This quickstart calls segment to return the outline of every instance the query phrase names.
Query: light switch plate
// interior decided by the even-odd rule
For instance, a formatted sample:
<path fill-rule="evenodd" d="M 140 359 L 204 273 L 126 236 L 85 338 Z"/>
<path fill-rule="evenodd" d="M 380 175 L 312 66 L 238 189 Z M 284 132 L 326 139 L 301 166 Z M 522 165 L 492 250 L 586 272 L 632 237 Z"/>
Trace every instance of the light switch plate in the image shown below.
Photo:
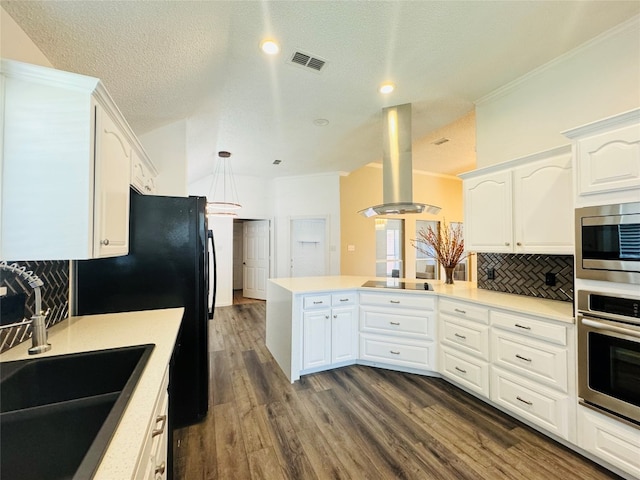
<path fill-rule="evenodd" d="M 0 286 L 0 297 L 8 295 L 7 294 L 7 288 L 6 286 L 2 286 L 1 288 Z"/>

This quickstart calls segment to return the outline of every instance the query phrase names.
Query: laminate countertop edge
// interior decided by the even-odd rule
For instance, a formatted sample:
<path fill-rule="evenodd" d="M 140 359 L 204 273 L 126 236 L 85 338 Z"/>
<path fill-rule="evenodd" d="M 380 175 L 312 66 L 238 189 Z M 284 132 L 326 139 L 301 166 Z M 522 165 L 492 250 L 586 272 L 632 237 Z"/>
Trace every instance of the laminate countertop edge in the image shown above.
<path fill-rule="evenodd" d="M 291 277 L 270 279 L 270 281 L 294 294 L 316 293 L 343 290 L 373 291 L 377 292 L 425 295 L 435 295 L 442 298 L 465 301 L 492 308 L 504 309 L 514 312 L 541 317 L 564 323 L 575 324 L 573 302 L 567 302 L 487 290 L 478 288 L 475 282 L 467 282 L 457 281 L 452 285 L 446 285 L 441 281 L 427 280 L 433 287 L 434 291 L 416 290 L 398 290 L 390 288 L 383 288 L 361 287 L 364 283 L 370 280 L 390 280 L 386 278 L 377 278 L 358 276 L 328 276 L 324 277 Z M 393 279 L 401 282 L 423 284 L 425 280 L 407 279 Z"/>
<path fill-rule="evenodd" d="M 26 341 L 0 355 L 0 362 L 32 358 L 37 358 L 144 344 L 155 344 L 154 348 L 95 475 L 93 480 L 133 479 L 136 472 L 141 448 L 146 439 L 146 431 L 154 411 L 155 404 L 163 378 L 171 357 L 184 312 L 183 308 L 164 309 L 71 317 L 48 329 L 48 341 L 52 346 L 51 350 L 40 355 L 30 356 L 27 351 L 32 342 Z M 28 457 L 24 468 L 28 468 Z"/>

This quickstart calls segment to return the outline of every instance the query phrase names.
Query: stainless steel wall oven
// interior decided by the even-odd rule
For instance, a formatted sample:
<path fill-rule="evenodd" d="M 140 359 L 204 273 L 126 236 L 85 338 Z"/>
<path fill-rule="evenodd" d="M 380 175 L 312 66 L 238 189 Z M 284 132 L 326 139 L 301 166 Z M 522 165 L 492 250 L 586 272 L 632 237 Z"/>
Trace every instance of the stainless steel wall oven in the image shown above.
<path fill-rule="evenodd" d="M 640 202 L 627 203 L 580 208 L 575 210 L 576 242 L 576 278 L 640 284 Z"/>
<path fill-rule="evenodd" d="M 587 291 L 578 291 L 578 393 L 581 403 L 604 412 L 625 419 L 640 428 L 640 297 Z"/>

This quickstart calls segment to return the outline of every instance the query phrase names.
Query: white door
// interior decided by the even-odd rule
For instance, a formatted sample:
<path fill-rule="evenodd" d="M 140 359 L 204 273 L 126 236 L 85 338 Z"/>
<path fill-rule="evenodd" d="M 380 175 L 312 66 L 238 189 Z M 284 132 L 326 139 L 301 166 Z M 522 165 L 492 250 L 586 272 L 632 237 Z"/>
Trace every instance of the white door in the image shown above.
<path fill-rule="evenodd" d="M 256 220 L 243 222 L 243 235 L 244 239 L 243 252 L 243 297 L 266 300 L 266 288 L 269 270 L 269 220 Z"/>
<path fill-rule="evenodd" d="M 325 276 L 328 271 L 327 265 L 326 238 L 326 219 L 322 218 L 306 218 L 304 219 L 295 219 L 291 220 L 291 277 Z"/>

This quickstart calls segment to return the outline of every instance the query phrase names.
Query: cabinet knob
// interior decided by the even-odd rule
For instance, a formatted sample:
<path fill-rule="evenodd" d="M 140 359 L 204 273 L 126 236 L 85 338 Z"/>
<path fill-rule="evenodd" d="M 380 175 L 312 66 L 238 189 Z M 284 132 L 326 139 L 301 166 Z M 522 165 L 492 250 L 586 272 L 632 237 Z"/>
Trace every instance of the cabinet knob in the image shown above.
<path fill-rule="evenodd" d="M 108 246 L 109 244 L 110 243 L 108 239 L 105 239 L 101 241 L 101 244 L 105 246 Z"/>
<path fill-rule="evenodd" d="M 328 319 L 331 317 L 328 315 L 326 315 L 325 318 Z"/>
<path fill-rule="evenodd" d="M 165 462 L 163 462 L 158 466 L 155 467 L 154 473 L 157 475 L 162 475 L 164 474 L 166 469 L 166 465 Z"/>
<path fill-rule="evenodd" d="M 509 242 L 505 242 L 505 246 L 510 246 L 510 243 Z"/>
<path fill-rule="evenodd" d="M 152 438 L 156 436 L 160 435 L 164 432 L 166 424 L 167 419 L 167 415 L 161 415 L 156 417 L 156 424 L 160 423 L 161 424 L 159 428 L 154 429 L 152 432 Z"/>
<path fill-rule="evenodd" d="M 522 246 L 522 243 L 521 242 L 517 242 L 516 246 L 517 245 L 518 246 Z"/>
<path fill-rule="evenodd" d="M 337 319 L 337 315 L 335 313 L 333 316 L 334 319 Z"/>

